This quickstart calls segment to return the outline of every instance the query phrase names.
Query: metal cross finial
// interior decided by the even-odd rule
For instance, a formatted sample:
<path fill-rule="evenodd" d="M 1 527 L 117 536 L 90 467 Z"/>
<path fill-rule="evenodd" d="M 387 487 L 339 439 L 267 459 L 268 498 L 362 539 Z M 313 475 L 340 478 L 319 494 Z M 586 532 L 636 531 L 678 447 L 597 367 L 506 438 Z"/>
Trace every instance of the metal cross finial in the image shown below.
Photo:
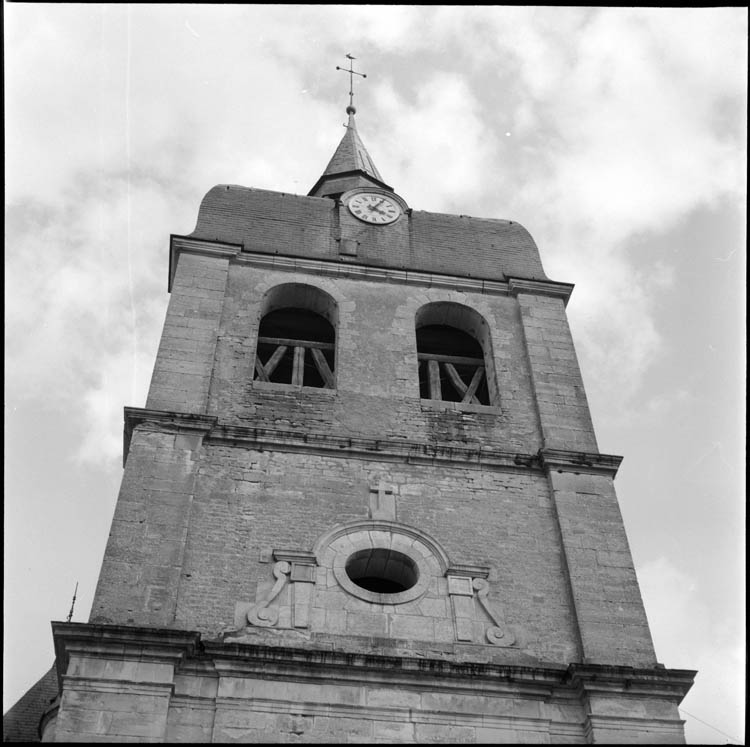
<path fill-rule="evenodd" d="M 72 600 L 71 608 L 67 618 L 67 622 L 71 622 L 74 610 L 78 586 L 78 582 L 76 582 L 76 584 Z"/>
<path fill-rule="evenodd" d="M 336 70 L 341 70 L 349 73 L 350 77 L 350 89 L 349 94 L 350 100 L 349 105 L 346 110 L 348 114 L 353 114 L 357 112 L 353 104 L 353 76 L 356 75 L 366 78 L 366 74 L 358 72 L 353 70 L 353 61 L 356 59 L 350 54 L 346 55 L 350 62 L 350 66 L 348 70 L 342 67 L 336 66 Z"/>

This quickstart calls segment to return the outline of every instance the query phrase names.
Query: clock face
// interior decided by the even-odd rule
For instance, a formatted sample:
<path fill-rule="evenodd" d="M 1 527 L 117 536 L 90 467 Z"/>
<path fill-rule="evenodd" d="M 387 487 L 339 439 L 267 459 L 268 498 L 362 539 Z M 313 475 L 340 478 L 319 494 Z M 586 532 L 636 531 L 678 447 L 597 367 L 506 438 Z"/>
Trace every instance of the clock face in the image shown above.
<path fill-rule="evenodd" d="M 382 194 L 376 193 L 358 193 L 348 201 L 348 207 L 354 216 L 366 222 L 376 224 L 388 224 L 397 220 L 401 213 L 401 209 L 397 202 Z"/>

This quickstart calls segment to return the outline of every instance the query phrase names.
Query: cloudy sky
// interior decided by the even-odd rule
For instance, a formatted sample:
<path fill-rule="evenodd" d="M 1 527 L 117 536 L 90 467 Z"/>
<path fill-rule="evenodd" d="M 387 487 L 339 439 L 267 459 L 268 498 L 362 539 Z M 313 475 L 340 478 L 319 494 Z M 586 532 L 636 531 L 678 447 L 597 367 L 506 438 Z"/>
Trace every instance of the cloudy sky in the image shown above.
<path fill-rule="evenodd" d="M 122 407 L 143 406 L 165 313 L 169 233 L 191 233 L 202 196 L 219 182 L 306 194 L 323 170 L 343 134 L 349 77 L 334 69 L 352 52 L 368 79 L 357 81 L 358 130 L 382 176 L 416 209 L 519 221 L 535 236 L 549 277 L 577 284 L 568 309 L 602 453 L 625 455 L 616 483 L 659 659 L 668 667 L 700 670 L 682 711 L 689 742 L 727 743 L 744 735 L 744 443 L 747 10 L 742 8 L 674 9 L 364 6 L 49 5 L 5 4 L 6 250 L 4 712 L 54 660 L 49 621 L 66 619 L 76 581 L 80 586 L 73 620 L 87 620 L 121 477 Z"/>

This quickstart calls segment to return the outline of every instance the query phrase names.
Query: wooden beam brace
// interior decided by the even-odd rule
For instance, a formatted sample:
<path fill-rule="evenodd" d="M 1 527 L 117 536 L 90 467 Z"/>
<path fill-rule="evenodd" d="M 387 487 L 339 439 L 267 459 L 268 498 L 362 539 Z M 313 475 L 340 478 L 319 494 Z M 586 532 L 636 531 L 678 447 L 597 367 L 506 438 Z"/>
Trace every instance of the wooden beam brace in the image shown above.
<path fill-rule="evenodd" d="M 455 388 L 459 395 L 463 396 L 467 390 L 467 386 L 463 381 L 453 365 L 450 363 L 444 363 L 443 367 L 451 383 Z"/>
<path fill-rule="evenodd" d="M 304 360 L 305 348 L 297 345 L 294 349 L 292 380 L 292 385 L 302 386 L 304 377 Z"/>
<path fill-rule="evenodd" d="M 268 375 L 260 359 L 259 355 L 256 354 L 255 367 L 255 371 L 257 375 L 257 379 L 261 381 L 269 381 Z"/>
<path fill-rule="evenodd" d="M 482 380 L 485 370 L 482 365 L 475 370 L 472 380 L 463 397 L 462 402 L 467 403 L 471 402 L 479 404 L 479 399 L 475 396 L 478 388 Z"/>
<path fill-rule="evenodd" d="M 432 359 L 428 359 L 429 388 L 430 392 L 430 398 L 436 400 L 442 400 L 441 382 L 440 379 L 439 364 L 437 360 Z"/>
<path fill-rule="evenodd" d="M 326 387 L 333 389 L 335 384 L 333 374 L 323 354 L 319 348 L 309 348 L 318 371 L 325 382 Z"/>
<path fill-rule="evenodd" d="M 456 365 L 475 365 L 473 366 L 483 365 L 484 361 L 482 358 L 478 358 L 461 356 L 456 356 L 436 354 L 426 353 L 418 353 L 418 361 L 428 361 L 433 360 L 442 363 L 450 363 Z"/>
<path fill-rule="evenodd" d="M 303 340 L 298 340 L 287 338 L 265 337 L 262 336 L 258 338 L 259 344 L 271 344 L 289 346 L 299 346 L 307 348 L 317 348 L 327 350 L 335 350 L 335 344 L 323 342 Z"/>
<path fill-rule="evenodd" d="M 274 352 L 265 365 L 266 374 L 270 377 L 275 369 L 276 368 L 286 352 L 287 348 L 286 346 L 279 346 Z"/>

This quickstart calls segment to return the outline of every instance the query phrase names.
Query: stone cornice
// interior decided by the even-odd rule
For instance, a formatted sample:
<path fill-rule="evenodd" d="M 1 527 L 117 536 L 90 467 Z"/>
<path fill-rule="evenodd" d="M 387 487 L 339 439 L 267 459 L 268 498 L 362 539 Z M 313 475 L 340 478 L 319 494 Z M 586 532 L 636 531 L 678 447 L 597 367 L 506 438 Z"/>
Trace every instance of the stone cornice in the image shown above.
<path fill-rule="evenodd" d="M 691 687 L 697 672 L 693 670 L 666 669 L 662 665 L 651 669 L 589 664 L 570 664 L 568 671 L 568 680 L 575 686 L 589 695 L 610 696 L 626 693 L 632 697 L 647 696 L 670 700 L 676 704 L 680 703 Z"/>
<path fill-rule="evenodd" d="M 227 258 L 242 264 L 260 268 L 290 272 L 303 272 L 307 274 L 427 287 L 442 288 L 467 292 L 508 296 L 522 292 L 563 298 L 566 304 L 574 285 L 546 280 L 529 280 L 521 278 L 510 278 L 503 280 L 463 277 L 454 275 L 374 266 L 351 262 L 315 259 L 286 255 L 260 253 L 241 245 L 171 234 L 170 241 L 169 281 L 168 287 L 170 291 L 180 253 L 186 253 Z"/>
<path fill-rule="evenodd" d="M 542 466 L 547 472 L 554 471 L 582 473 L 605 474 L 614 478 L 624 457 L 597 453 L 582 452 L 567 450 L 543 448 L 539 450 L 538 457 Z"/>
<path fill-rule="evenodd" d="M 58 682 L 62 689 L 62 678 L 67 672 L 70 654 L 77 653 L 95 654 L 102 657 L 115 656 L 119 659 L 133 658 L 138 659 L 144 658 L 177 664 L 186 656 L 196 654 L 200 645 L 200 633 L 192 631 L 185 631 L 157 628 L 88 623 L 58 622 L 54 620 L 51 624 L 55 650 Z"/>
<path fill-rule="evenodd" d="M 574 287 L 574 284 L 549 281 L 531 280 L 520 278 L 508 277 L 508 287 L 509 293 L 515 297 L 520 293 L 561 298 L 566 306 Z"/>
<path fill-rule="evenodd" d="M 150 430 L 172 433 L 201 433 L 208 442 L 219 445 L 242 446 L 249 448 L 272 448 L 280 451 L 313 453 L 327 455 L 334 453 L 338 456 L 420 464 L 457 463 L 464 467 L 486 469 L 498 468 L 519 469 L 541 469 L 541 463 L 536 455 L 505 452 L 495 449 L 452 446 L 385 438 L 379 439 L 342 436 L 331 433 L 310 432 L 221 424 L 215 416 L 199 415 L 126 407 L 125 411 L 124 460 L 127 455 L 133 430 L 136 426 L 143 425 Z"/>
<path fill-rule="evenodd" d="M 463 466 L 486 469 L 497 468 L 508 468 L 600 474 L 615 476 L 622 460 L 622 456 L 567 450 L 543 448 L 536 454 L 524 454 L 505 452 L 496 449 L 452 446 L 386 438 L 379 439 L 342 436 L 332 433 L 312 432 L 221 424 L 216 416 L 182 413 L 141 408 L 124 407 L 124 460 L 127 455 L 133 430 L 137 426 L 160 432 L 201 435 L 212 443 L 257 448 L 274 448 L 281 451 L 326 454 L 333 452 L 338 456 L 420 464 L 459 463 Z"/>
<path fill-rule="evenodd" d="M 123 457 L 123 466 L 126 462 L 133 430 L 136 426 L 144 425 L 158 431 L 168 430 L 175 433 L 208 434 L 217 422 L 217 417 L 198 414 L 190 414 L 141 408 L 129 407 L 125 406 L 124 411 Z"/>
<path fill-rule="evenodd" d="M 89 657 L 169 662 L 178 668 L 192 671 L 197 662 L 205 672 L 216 672 L 220 677 L 277 676 L 284 678 L 325 679 L 396 683 L 422 682 L 426 672 L 434 686 L 481 688 L 533 696 L 572 693 L 591 695 L 625 695 L 630 698 L 655 697 L 679 704 L 692 686 L 696 672 L 692 670 L 669 670 L 660 665 L 647 668 L 574 663 L 567 666 L 543 663 L 506 664 L 477 660 L 472 657 L 457 659 L 424 657 L 424 653 L 398 648 L 398 640 L 362 639 L 359 651 L 333 649 L 322 641 L 309 640 L 302 646 L 279 640 L 272 643 L 235 641 L 229 633 L 221 639 L 203 640 L 200 632 L 140 626 L 52 622 L 59 679 L 67 673 L 69 654 L 74 651 Z M 392 644 L 394 653 L 374 653 L 371 647 Z"/>
<path fill-rule="evenodd" d="M 333 677 L 340 681 L 357 681 L 364 677 L 370 682 L 407 685 L 424 679 L 425 672 L 429 672 L 432 685 L 437 686 L 440 681 L 453 687 L 474 689 L 482 679 L 482 689 L 522 691 L 525 695 L 550 696 L 553 689 L 565 683 L 567 669 L 539 666 L 509 665 L 474 661 L 452 661 L 442 658 L 426 658 L 421 654 L 410 655 L 399 651 L 398 655 L 367 652 L 357 653 L 310 647 L 306 648 L 230 641 L 203 641 L 203 652 L 212 659 L 218 675 L 241 677 L 267 673 L 274 668 L 295 679 L 304 678 L 320 679 Z"/>
<path fill-rule="evenodd" d="M 452 564 L 445 573 L 445 575 L 461 576 L 472 578 L 488 578 L 490 573 L 490 568 L 487 566 L 483 566 L 463 564 Z"/>
<path fill-rule="evenodd" d="M 196 239 L 180 235 L 170 234 L 170 246 L 168 276 L 168 289 L 170 293 L 180 254 L 185 253 L 216 257 L 231 258 L 236 257 L 242 249 L 242 245 L 202 239 Z"/>
<path fill-rule="evenodd" d="M 299 257 L 264 254 L 243 250 L 236 260 L 240 263 L 260 268 L 292 272 L 297 272 L 341 278 L 427 287 L 443 288 L 483 294 L 509 295 L 508 284 L 503 281 L 463 277 L 445 274 L 373 266 L 342 261 L 318 260 Z"/>

